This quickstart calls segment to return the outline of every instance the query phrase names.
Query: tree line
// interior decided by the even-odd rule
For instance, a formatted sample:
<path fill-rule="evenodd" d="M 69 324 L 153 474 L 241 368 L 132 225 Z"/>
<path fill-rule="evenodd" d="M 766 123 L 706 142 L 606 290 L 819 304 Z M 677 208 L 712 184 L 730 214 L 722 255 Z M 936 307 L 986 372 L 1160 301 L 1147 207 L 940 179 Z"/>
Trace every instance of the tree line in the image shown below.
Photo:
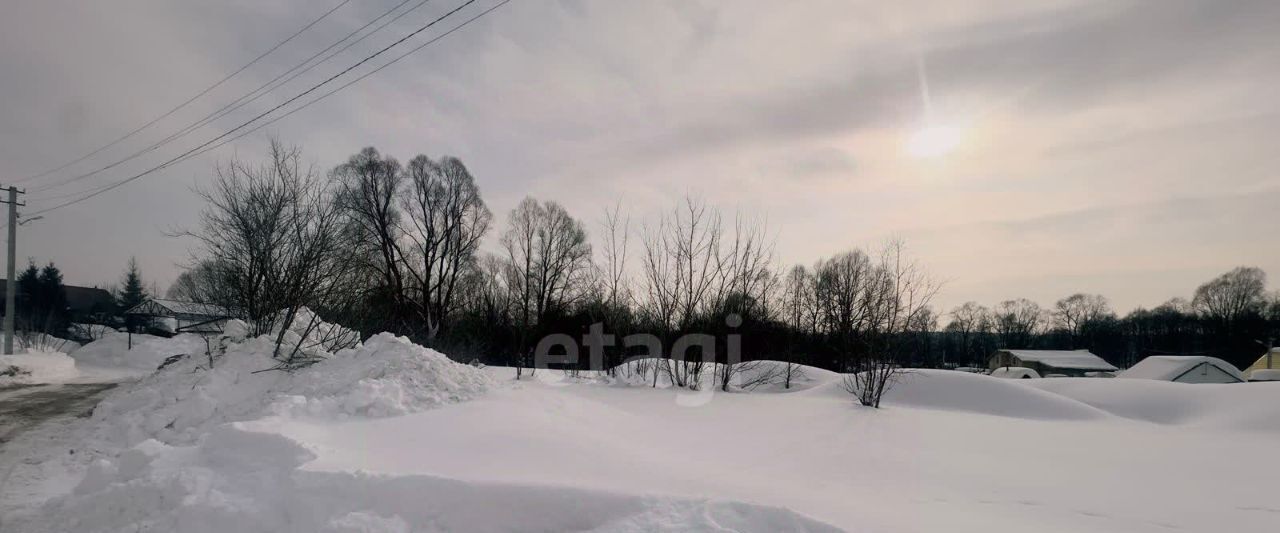
<path fill-rule="evenodd" d="M 950 320 L 939 339 L 934 356 L 962 364 L 978 364 L 997 348 L 1087 349 L 1124 369 L 1147 356 L 1161 354 L 1193 354 L 1219 357 L 1241 368 L 1247 367 L 1280 338 L 1280 293 L 1267 292 L 1265 271 L 1255 267 L 1237 267 L 1198 286 L 1189 299 L 1176 297 L 1151 309 L 1139 308 L 1121 316 L 1112 309 L 1104 295 L 1078 293 L 1062 298 L 1047 309 L 1027 299 L 1006 300 L 990 308 L 971 301 L 950 310 Z"/>
<path fill-rule="evenodd" d="M 663 357 L 637 370 L 687 386 L 698 386 L 700 365 L 727 360 L 723 344 L 673 361 L 670 351 L 685 334 L 742 335 L 741 358 L 783 360 L 789 380 L 794 365 L 806 364 L 844 372 L 859 370 L 876 379 L 890 379 L 897 367 L 977 364 L 998 347 L 1088 348 L 1120 363 L 1153 353 L 1212 351 L 1237 363 L 1260 350 L 1246 349 L 1246 340 L 1276 330 L 1276 304 L 1257 268 L 1235 271 L 1200 288 L 1192 302 L 1170 304 L 1118 318 L 1101 295 L 1072 295 L 1046 310 L 1027 300 L 1009 300 L 990 309 L 972 302 L 952 310 L 945 319 L 932 306 L 941 284 L 897 242 L 845 251 L 810 265 L 780 266 L 764 221 L 741 214 L 729 215 L 699 199 L 686 196 L 660 215 L 635 224 L 619 203 L 584 217 L 553 201 L 524 198 L 498 225 L 468 167 L 458 158 L 417 155 L 406 163 L 368 147 L 326 172 L 304 163 L 300 150 L 272 140 L 265 160 L 255 165 L 236 159 L 216 167 L 212 183 L 201 192 L 207 203 L 199 227 L 184 233 L 200 243 L 191 265 L 168 292 L 171 298 L 222 305 L 246 319 L 255 333 L 267 333 L 302 316 L 323 318 L 370 334 L 386 330 L 436 348 L 458 360 L 528 367 L 538 341 L 550 334 L 584 335 L 596 324 L 618 337 L 641 332 L 655 336 Z M 610 346 L 599 365 L 611 370 L 630 357 L 652 354 L 652 346 Z M 493 235 L 498 246 L 489 252 L 480 245 Z M 1246 283 L 1249 296 L 1233 295 Z"/>

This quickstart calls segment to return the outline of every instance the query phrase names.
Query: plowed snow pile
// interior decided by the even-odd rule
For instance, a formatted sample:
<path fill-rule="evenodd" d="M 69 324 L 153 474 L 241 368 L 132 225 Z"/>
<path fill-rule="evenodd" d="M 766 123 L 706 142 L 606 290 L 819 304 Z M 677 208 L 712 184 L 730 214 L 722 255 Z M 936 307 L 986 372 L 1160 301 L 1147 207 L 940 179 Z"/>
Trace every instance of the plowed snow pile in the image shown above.
<path fill-rule="evenodd" d="M 451 361 L 444 355 L 385 332 L 356 348 L 343 350 L 311 366 L 294 371 L 272 370 L 278 362 L 272 358 L 273 342 L 268 336 L 227 344 L 224 354 L 214 357 L 212 369 L 205 354 L 193 354 L 106 398 L 95 411 L 92 419 L 101 423 L 111 441 L 128 446 L 151 437 L 167 443 L 191 443 L 219 423 L 259 418 L 272 413 L 327 418 L 344 418 L 354 416 L 383 417 L 415 412 L 442 404 L 470 399 L 490 387 L 490 379 L 477 369 Z"/>
<path fill-rule="evenodd" d="M 495 384 L 482 370 L 451 361 L 446 356 L 385 332 L 354 348 L 343 349 L 310 366 L 290 371 L 279 370 L 271 335 L 241 341 L 229 336 L 210 340 L 212 358 L 199 338 L 198 352 L 190 338 L 139 338 L 143 357 L 188 353 L 135 383 L 123 386 L 101 402 L 90 419 L 76 426 L 73 450 L 45 457 L 37 467 L 49 470 L 61 464 L 64 473 L 44 476 L 75 480 L 88 470 L 71 494 L 54 498 L 32 512 L 5 512 L 0 531 L 321 531 L 345 531 L 361 517 L 335 515 L 336 525 L 306 520 L 294 529 L 286 518 L 290 508 L 305 504 L 293 501 L 295 468 L 311 457 L 308 451 L 290 439 L 240 430 L 229 423 L 266 418 L 327 421 L 404 415 L 480 396 Z M 116 363 L 134 358 L 113 340 L 91 344 L 90 358 Z M 356 497 L 361 491 L 349 482 L 335 482 Z"/>
<path fill-rule="evenodd" d="M 201 336 L 190 334 L 183 334 L 170 338 L 166 338 L 142 334 L 133 334 L 131 342 L 129 334 L 111 331 L 106 333 L 99 339 L 89 343 L 72 352 L 72 356 L 80 366 L 133 369 L 145 374 L 153 371 L 168 357 L 181 354 L 203 354 L 206 350 L 206 343 Z"/>
<path fill-rule="evenodd" d="M 80 374 L 76 368 L 75 361 L 64 353 L 54 352 L 31 352 L 23 354 L 0 355 L 0 386 L 23 384 L 55 383 L 65 381 L 76 377 Z"/>

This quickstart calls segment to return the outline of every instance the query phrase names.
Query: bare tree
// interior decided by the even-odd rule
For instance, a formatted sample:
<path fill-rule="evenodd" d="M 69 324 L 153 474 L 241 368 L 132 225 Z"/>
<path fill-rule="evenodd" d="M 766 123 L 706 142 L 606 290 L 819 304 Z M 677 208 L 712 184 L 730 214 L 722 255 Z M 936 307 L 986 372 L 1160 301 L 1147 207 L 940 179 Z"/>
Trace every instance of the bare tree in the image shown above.
<path fill-rule="evenodd" d="M 814 289 L 815 281 L 809 270 L 802 265 L 795 265 L 788 272 L 783 283 L 781 309 L 783 317 L 791 331 L 782 373 L 784 388 L 790 389 L 792 381 L 800 375 L 800 365 L 796 362 L 797 336 L 803 336 L 815 333 L 813 329 L 817 315 Z"/>
<path fill-rule="evenodd" d="M 863 340 L 862 334 L 871 330 L 883 297 L 883 281 L 867 255 L 862 250 L 852 250 L 818 262 L 814 269 L 814 298 L 816 306 L 816 322 L 819 328 L 836 343 L 836 349 L 851 356 Z"/>
<path fill-rule="evenodd" d="M 904 371 L 900 363 L 904 358 L 907 336 L 916 325 L 928 323 L 927 315 L 933 315 L 930 305 L 941 286 L 914 260 L 905 255 L 905 245 L 900 241 L 892 241 L 884 247 L 880 254 L 879 263 L 872 271 L 873 295 L 868 299 L 870 318 L 866 337 L 870 349 L 866 357 L 859 358 L 856 371 L 845 377 L 844 382 L 845 389 L 855 395 L 862 405 L 878 408 L 884 395 L 898 380 Z"/>
<path fill-rule="evenodd" d="M 526 198 L 510 214 L 507 228 L 500 240 L 506 252 L 506 286 L 511 291 L 521 338 L 516 366 L 518 379 L 530 348 L 530 335 L 535 324 L 540 324 L 551 312 L 561 312 L 576 299 L 583 285 L 582 278 L 588 274 L 591 252 L 582 224 L 571 217 L 563 207 L 553 202 L 540 203 L 532 198 Z"/>
<path fill-rule="evenodd" d="M 482 199 L 472 176 L 460 160 L 446 156 L 436 162 L 420 154 L 411 161 L 406 169 L 410 181 L 409 192 L 402 204 L 414 231 L 406 232 L 413 245 L 412 257 L 406 259 L 407 270 L 414 279 L 415 301 L 426 326 L 428 339 L 434 338 L 447 321 L 455 306 L 454 297 L 459 279 L 477 251 L 480 241 L 490 227 L 492 215 Z"/>
<path fill-rule="evenodd" d="M 630 230 L 630 217 L 622 218 L 620 202 L 611 209 L 605 209 L 604 218 L 601 224 L 605 240 L 604 246 L 600 250 L 602 254 L 601 268 L 602 272 L 603 297 L 612 308 L 630 305 L 633 296 L 629 278 L 626 270 L 629 252 Z"/>
<path fill-rule="evenodd" d="M 950 312 L 951 320 L 946 329 L 959 336 L 958 344 L 961 352 L 962 362 L 966 364 L 974 360 L 975 353 L 980 353 L 976 348 L 980 337 L 990 332 L 993 326 L 993 318 L 990 310 L 975 302 L 969 301 L 955 308 Z"/>
<path fill-rule="evenodd" d="M 1036 303 L 1026 299 L 1017 299 L 1002 301 L 994 312 L 994 325 L 1003 348 L 1022 348 L 1029 347 L 1032 338 L 1041 324 L 1042 318 L 1042 310 Z"/>
<path fill-rule="evenodd" d="M 303 307 L 322 308 L 329 306 L 328 299 L 340 291 L 350 266 L 344 254 L 339 253 L 340 219 L 332 193 L 326 182 L 318 178 L 313 167 L 303 167 L 298 148 L 287 148 L 274 138 L 270 143 L 268 161 L 256 168 L 232 159 L 227 165 L 217 167 L 212 189 L 202 193 L 209 205 L 202 216 L 202 230 L 186 233 L 199 240 L 208 263 L 216 266 L 215 278 L 224 286 L 218 292 L 226 294 L 230 304 L 247 319 L 255 335 L 265 334 L 278 327 L 275 354 L 279 358 L 287 329 Z"/>
<path fill-rule="evenodd" d="M 650 320 L 660 328 L 664 341 L 669 341 L 673 332 L 687 330 L 699 320 L 711 320 L 718 314 L 747 314 L 765 317 L 768 313 L 769 296 L 776 286 L 778 278 L 771 269 L 774 245 L 767 239 L 764 224 L 738 217 L 731 228 L 725 229 L 720 212 L 699 199 L 687 197 L 645 232 L 642 262 L 644 298 L 641 304 Z M 656 366 L 657 371 L 669 377 L 675 386 L 696 388 L 707 361 L 715 354 L 703 353 L 696 359 L 683 358 L 673 366 L 669 357 Z M 653 380 L 656 387 L 658 376 L 656 372 Z"/>
<path fill-rule="evenodd" d="M 210 260 L 203 260 L 181 273 L 165 293 L 167 298 L 176 300 L 217 305 L 228 307 L 235 305 L 230 294 L 226 293 L 227 284 L 222 282 L 219 278 L 219 273 L 225 270 Z"/>
<path fill-rule="evenodd" d="M 1266 301 L 1265 285 L 1266 281 L 1265 272 L 1255 267 L 1238 267 L 1196 288 L 1192 304 L 1203 316 L 1227 328 L 1247 314 L 1263 311 Z"/>
<path fill-rule="evenodd" d="M 1110 309 L 1106 298 L 1101 295 L 1093 295 L 1078 293 L 1062 299 L 1056 302 L 1053 314 L 1054 323 L 1068 333 L 1074 346 L 1083 335 L 1086 326 L 1103 318 L 1114 315 Z"/>
<path fill-rule="evenodd" d="M 400 163 L 388 156 L 384 157 L 374 147 L 367 147 L 333 170 L 332 174 L 339 187 L 337 201 L 347 219 L 347 242 L 355 249 L 352 258 L 364 261 L 362 267 L 377 273 L 379 288 L 375 292 L 379 300 L 388 303 L 390 308 L 378 310 L 389 315 L 384 317 L 383 324 L 401 333 L 412 333 L 414 321 L 410 320 L 411 306 L 405 301 L 406 277 L 402 269 L 403 255 L 400 245 L 403 235 L 401 228 L 402 216 L 396 202 L 403 180 L 403 172 Z"/>

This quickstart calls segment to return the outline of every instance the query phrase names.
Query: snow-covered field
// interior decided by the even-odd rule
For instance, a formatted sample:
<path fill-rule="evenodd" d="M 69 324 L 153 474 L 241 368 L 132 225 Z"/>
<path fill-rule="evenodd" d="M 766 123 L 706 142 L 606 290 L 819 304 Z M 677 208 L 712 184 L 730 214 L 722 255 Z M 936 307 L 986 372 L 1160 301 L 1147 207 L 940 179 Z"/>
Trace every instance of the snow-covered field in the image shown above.
<path fill-rule="evenodd" d="M 1189 385 L 1140 380 L 1067 379 L 1009 380 L 949 371 L 914 371 L 892 390 L 879 411 L 857 406 L 833 373 L 810 368 L 791 392 L 774 386 L 736 393 L 679 390 L 541 371 L 516 383 L 512 368 L 472 368 L 388 334 L 304 370 L 256 372 L 270 366 L 264 341 L 230 342 L 211 372 L 200 358 L 191 358 L 111 394 L 89 419 L 34 432 L 4 446 L 0 466 L 18 465 L 0 479 L 0 531 L 838 531 L 1275 531 L 1280 515 L 1273 491 L 1280 478 L 1280 383 Z"/>

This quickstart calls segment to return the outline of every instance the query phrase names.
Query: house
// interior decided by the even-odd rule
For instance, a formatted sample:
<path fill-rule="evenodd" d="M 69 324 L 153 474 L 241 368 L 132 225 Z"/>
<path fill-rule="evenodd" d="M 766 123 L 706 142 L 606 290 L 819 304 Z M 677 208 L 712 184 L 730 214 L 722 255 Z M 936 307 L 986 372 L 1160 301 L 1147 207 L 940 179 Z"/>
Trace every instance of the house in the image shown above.
<path fill-rule="evenodd" d="M 203 333 L 212 334 L 221 333 L 225 324 L 233 315 L 225 308 L 217 305 L 164 299 L 151 298 L 125 311 L 126 319 L 133 320 L 141 319 L 157 323 L 173 333 Z"/>
<path fill-rule="evenodd" d="M 117 309 L 116 302 L 111 293 L 104 289 L 94 287 L 64 286 L 72 321 L 79 322 L 93 322 L 106 320 L 115 313 Z"/>
<path fill-rule="evenodd" d="M 1041 376 L 1048 377 L 1055 375 L 1074 377 L 1084 377 L 1103 372 L 1113 372 L 1119 369 L 1087 350 L 1045 350 L 1003 349 L 995 352 L 989 359 L 989 369 L 993 371 L 1002 367 L 1024 367 L 1034 370 Z"/>
<path fill-rule="evenodd" d="M 1245 381 L 1244 375 L 1230 363 L 1214 357 L 1202 356 L 1156 355 L 1145 358 L 1132 367 L 1119 374 L 1119 378 L 1146 379 L 1187 383 L 1240 383 Z"/>
<path fill-rule="evenodd" d="M 114 314 L 116 310 L 115 298 L 107 290 L 95 287 L 87 287 L 68 285 L 64 285 L 71 322 L 101 322 Z M 0 303 L 5 300 L 7 292 L 7 280 L 0 279 Z M 4 312 L 4 306 L 0 304 L 0 317 Z M 23 293 L 19 292 L 17 297 L 21 298 Z"/>
<path fill-rule="evenodd" d="M 1274 347 L 1265 353 L 1254 363 L 1244 370 L 1245 379 L 1249 381 L 1280 381 L 1280 347 Z"/>

